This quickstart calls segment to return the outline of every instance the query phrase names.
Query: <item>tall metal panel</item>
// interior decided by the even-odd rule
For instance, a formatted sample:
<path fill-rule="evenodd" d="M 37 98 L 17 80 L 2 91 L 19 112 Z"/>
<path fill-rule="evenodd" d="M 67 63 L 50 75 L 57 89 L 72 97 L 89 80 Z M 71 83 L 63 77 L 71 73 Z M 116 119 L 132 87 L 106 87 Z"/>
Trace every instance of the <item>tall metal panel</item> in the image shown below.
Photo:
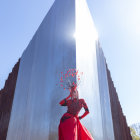
<path fill-rule="evenodd" d="M 91 16 L 87 5 L 86 0 L 76 0 L 76 67 L 79 71 L 83 72 L 83 76 L 81 76 L 81 82 L 79 86 L 79 89 L 80 97 L 85 99 L 86 102 L 89 108 L 90 114 L 83 119 L 82 122 L 86 128 L 90 131 L 95 140 L 104 140 L 103 134 L 102 123 L 101 109 L 100 98 L 98 80 L 97 62 L 96 53 L 96 49 L 97 33 Z"/>
<path fill-rule="evenodd" d="M 27 48 L 22 55 L 16 87 L 13 103 L 10 121 L 7 136 L 7 140 L 57 140 L 58 130 L 58 126 L 61 116 L 67 109 L 59 106 L 59 101 L 67 96 L 63 89 L 55 85 L 59 83 L 60 77 L 60 73 L 69 68 L 76 68 L 76 55 L 75 40 L 73 37 L 73 33 L 75 29 L 75 0 L 56 0 L 34 36 Z"/>
<path fill-rule="evenodd" d="M 68 69 L 76 69 L 84 73 L 81 77 L 81 82 L 78 87 L 80 98 L 84 98 L 89 108 L 90 114 L 81 121 L 90 132 L 95 140 L 114 140 L 114 135 L 113 131 L 109 97 L 108 90 L 105 61 L 103 54 L 97 43 L 97 33 L 92 19 L 87 5 L 86 0 L 56 0 L 41 24 L 27 48 L 22 55 L 19 70 L 15 93 L 7 136 L 7 140 L 58 140 L 58 127 L 60 118 L 67 109 L 58 105 L 59 101 L 67 96 L 68 92 L 57 86 L 55 86 L 59 83 L 60 77 L 60 73 L 65 71 Z M 75 31 L 75 39 L 72 37 Z"/>
<path fill-rule="evenodd" d="M 97 43 L 98 37 L 88 6 L 86 2 L 86 0 L 76 0 L 76 66 L 78 70 L 83 72 L 83 77 L 81 77 L 81 82 L 79 86 L 79 89 L 80 97 L 85 99 L 89 108 L 90 113 L 87 117 L 82 120 L 82 122 L 91 133 L 95 140 L 114 140 L 114 136 L 112 120 L 111 114 L 110 103 L 107 81 L 107 74 L 105 70 L 106 70 L 105 61 L 102 51 L 99 47 Z"/>
<path fill-rule="evenodd" d="M 103 140 L 102 118 L 101 113 L 100 96 L 99 92 L 98 77 L 97 65 L 96 52 L 96 47 L 97 35 L 95 27 L 92 19 L 87 5 L 86 0 L 76 0 L 76 68 L 83 72 L 83 76 L 81 78 L 81 82 L 79 86 L 79 89 L 80 97 L 85 99 L 86 102 L 89 108 L 90 114 L 81 121 L 90 132 L 94 138 L 96 140 Z"/>
<path fill-rule="evenodd" d="M 102 121 L 103 131 L 103 135 L 106 140 L 114 140 L 114 134 L 113 125 L 111 109 L 110 99 L 109 92 L 108 81 L 107 77 L 106 64 L 104 55 L 102 50 L 98 42 L 96 47 L 97 55 L 98 73 L 99 89 L 100 97 L 101 109 Z"/>

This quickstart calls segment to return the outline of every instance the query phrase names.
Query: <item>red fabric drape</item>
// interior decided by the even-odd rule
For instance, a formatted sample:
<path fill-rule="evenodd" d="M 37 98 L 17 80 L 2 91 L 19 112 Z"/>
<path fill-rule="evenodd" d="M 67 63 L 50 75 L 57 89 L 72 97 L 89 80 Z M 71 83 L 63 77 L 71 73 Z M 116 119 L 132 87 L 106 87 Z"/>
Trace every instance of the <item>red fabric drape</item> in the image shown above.
<path fill-rule="evenodd" d="M 88 131 L 81 123 L 77 117 L 75 117 L 72 115 L 68 113 L 66 113 L 62 116 L 59 126 L 59 140 L 94 140 L 91 135 Z"/>

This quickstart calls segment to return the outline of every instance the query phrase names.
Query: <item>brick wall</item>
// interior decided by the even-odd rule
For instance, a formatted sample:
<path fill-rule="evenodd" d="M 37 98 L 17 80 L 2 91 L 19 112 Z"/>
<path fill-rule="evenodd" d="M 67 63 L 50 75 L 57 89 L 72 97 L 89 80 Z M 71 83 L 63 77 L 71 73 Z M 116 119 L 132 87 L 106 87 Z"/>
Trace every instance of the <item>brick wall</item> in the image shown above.
<path fill-rule="evenodd" d="M 16 83 L 18 72 L 19 67 L 20 59 L 19 60 L 14 67 L 12 71 L 9 75 L 8 78 L 5 83 L 4 88 L 0 90 L 0 140 L 6 140 L 6 137 L 9 123 L 11 111 L 12 105 L 14 94 Z"/>
<path fill-rule="evenodd" d="M 107 66 L 107 74 L 108 78 L 109 92 L 110 96 L 111 108 L 113 123 L 113 126 L 114 130 L 115 140 L 132 140 L 132 138 L 130 134 L 130 130 L 128 126 L 126 121 L 126 117 L 123 114 L 123 113 L 119 100 L 116 90 L 114 86 L 114 84 L 112 80 L 110 72 Z"/>

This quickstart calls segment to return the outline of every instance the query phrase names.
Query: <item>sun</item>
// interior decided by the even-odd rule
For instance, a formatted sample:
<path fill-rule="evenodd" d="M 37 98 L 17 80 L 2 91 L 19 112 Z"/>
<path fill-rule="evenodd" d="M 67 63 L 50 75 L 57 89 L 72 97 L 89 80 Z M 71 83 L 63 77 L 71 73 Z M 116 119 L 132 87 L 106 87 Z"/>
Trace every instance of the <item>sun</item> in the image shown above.
<path fill-rule="evenodd" d="M 76 40 L 76 32 L 74 32 L 73 36 Z"/>

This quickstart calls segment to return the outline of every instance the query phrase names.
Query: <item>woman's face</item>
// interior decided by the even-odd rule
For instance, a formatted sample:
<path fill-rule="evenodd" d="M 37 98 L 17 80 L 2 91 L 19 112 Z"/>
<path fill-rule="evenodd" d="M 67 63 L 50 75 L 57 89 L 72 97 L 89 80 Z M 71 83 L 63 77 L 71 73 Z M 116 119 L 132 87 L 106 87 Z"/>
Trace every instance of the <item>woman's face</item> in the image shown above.
<path fill-rule="evenodd" d="M 74 90 L 71 92 L 71 96 L 74 98 L 78 98 L 78 92 L 76 88 L 75 90 Z"/>

